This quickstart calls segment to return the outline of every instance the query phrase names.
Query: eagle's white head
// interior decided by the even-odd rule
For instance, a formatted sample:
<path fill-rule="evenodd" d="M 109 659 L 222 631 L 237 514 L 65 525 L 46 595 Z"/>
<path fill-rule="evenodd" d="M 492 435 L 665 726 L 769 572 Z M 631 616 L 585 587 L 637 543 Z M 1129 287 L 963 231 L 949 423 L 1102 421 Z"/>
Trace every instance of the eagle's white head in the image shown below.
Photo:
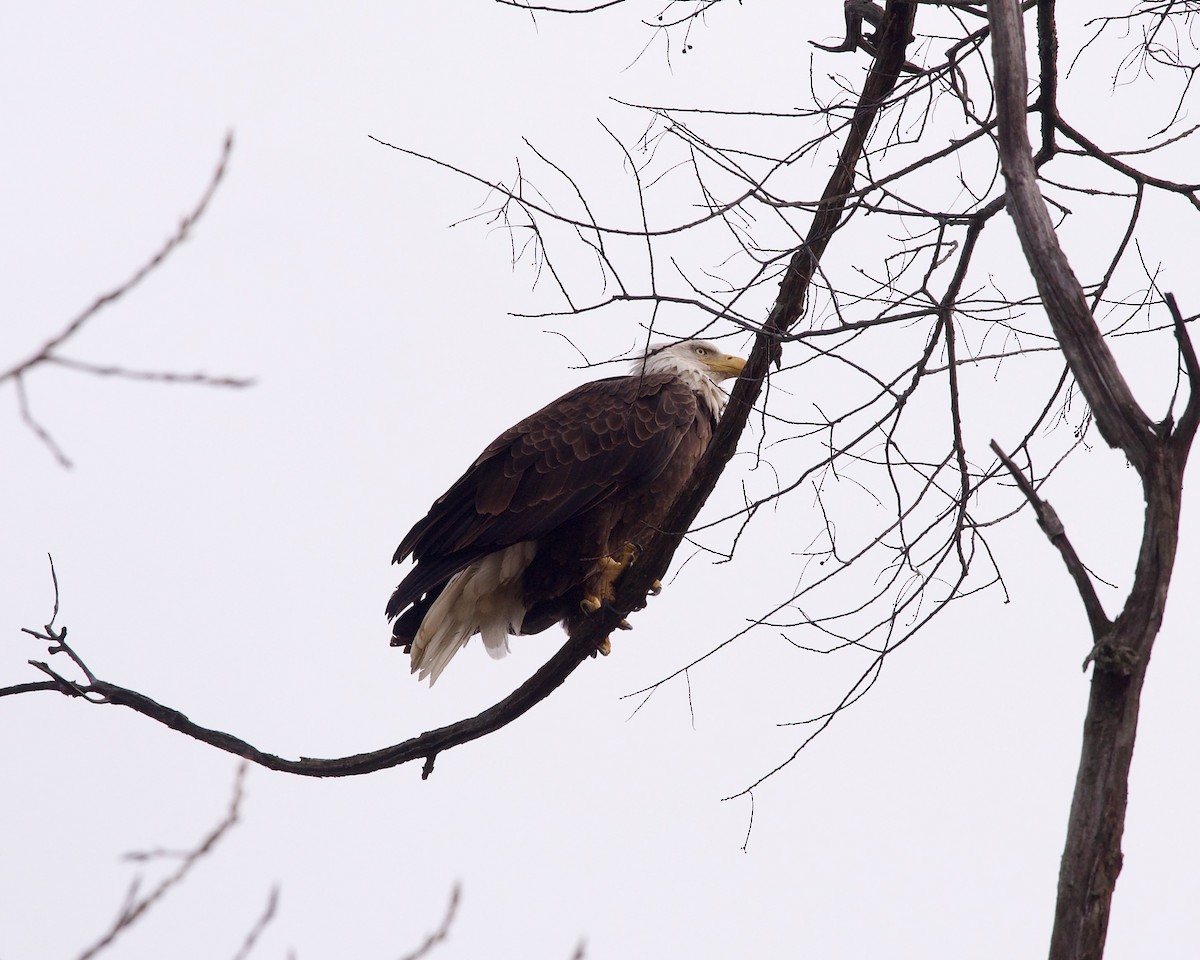
<path fill-rule="evenodd" d="M 652 344 L 645 355 L 632 363 L 631 375 L 669 373 L 682 378 L 704 400 L 714 415 L 719 415 L 724 407 L 726 395 L 715 385 L 721 381 L 740 375 L 745 365 L 745 360 L 734 355 L 726 354 L 710 342 L 699 340 L 689 340 L 680 342 Z"/>

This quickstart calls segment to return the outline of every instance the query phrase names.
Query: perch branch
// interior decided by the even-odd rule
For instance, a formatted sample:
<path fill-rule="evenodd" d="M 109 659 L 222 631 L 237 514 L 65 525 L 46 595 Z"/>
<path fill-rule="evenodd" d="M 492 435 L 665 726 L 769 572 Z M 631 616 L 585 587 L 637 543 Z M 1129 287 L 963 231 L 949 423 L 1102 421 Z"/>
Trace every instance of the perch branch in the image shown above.
<path fill-rule="evenodd" d="M 428 777 L 438 753 L 487 735 L 511 723 L 553 692 L 592 653 L 604 635 L 601 624 L 613 620 L 609 629 L 616 629 L 616 614 L 605 608 L 591 621 L 578 630 L 548 663 L 505 699 L 476 716 L 424 733 L 398 744 L 365 753 L 334 759 L 303 758 L 289 759 L 264 751 L 233 735 L 195 723 L 182 712 L 162 704 L 141 693 L 97 678 L 84 682 L 70 682 L 39 661 L 29 662 L 51 676 L 50 680 L 0 688 L 0 696 L 49 691 L 99 704 L 123 706 L 195 739 L 273 770 L 310 777 L 340 777 L 366 774 L 417 760 L 425 760 L 422 777 Z"/>

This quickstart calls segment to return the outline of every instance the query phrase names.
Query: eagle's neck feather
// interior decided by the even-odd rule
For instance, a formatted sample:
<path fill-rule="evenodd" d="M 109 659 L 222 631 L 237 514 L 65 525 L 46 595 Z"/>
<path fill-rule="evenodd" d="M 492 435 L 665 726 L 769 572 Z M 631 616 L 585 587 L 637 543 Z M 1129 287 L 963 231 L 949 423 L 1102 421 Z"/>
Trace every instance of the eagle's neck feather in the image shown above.
<path fill-rule="evenodd" d="M 719 419 L 725 407 L 727 395 L 711 378 L 706 368 L 696 361 L 666 353 L 658 353 L 635 361 L 632 375 L 672 374 L 685 382 L 707 408 L 714 419 Z"/>
<path fill-rule="evenodd" d="M 678 377 L 685 382 L 707 408 L 714 419 L 719 419 L 725 407 L 727 396 L 707 374 L 693 368 L 688 368 L 671 371 Z"/>
<path fill-rule="evenodd" d="M 728 395 L 709 377 L 708 368 L 690 356 L 681 356 L 671 350 L 662 350 L 635 360 L 631 372 L 634 377 L 643 377 L 653 373 L 670 373 L 682 380 L 708 409 L 714 420 L 720 420 Z"/>

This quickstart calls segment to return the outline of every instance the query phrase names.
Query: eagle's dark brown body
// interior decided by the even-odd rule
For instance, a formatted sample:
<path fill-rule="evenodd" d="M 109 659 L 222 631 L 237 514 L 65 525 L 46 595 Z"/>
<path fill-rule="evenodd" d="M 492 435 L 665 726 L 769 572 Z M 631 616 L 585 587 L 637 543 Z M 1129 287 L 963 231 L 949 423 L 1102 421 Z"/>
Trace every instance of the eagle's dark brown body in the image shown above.
<path fill-rule="evenodd" d="M 656 527 L 688 481 L 711 438 L 719 410 L 716 388 L 706 379 L 707 394 L 690 379 L 672 372 L 651 372 L 590 382 L 574 389 L 500 435 L 406 535 L 393 556 L 396 563 L 410 556 L 417 562 L 392 595 L 386 614 L 395 619 L 392 643 L 413 652 L 413 668 L 436 677 L 451 655 L 475 632 L 481 632 L 490 653 L 504 655 L 507 634 L 535 634 L 560 621 L 569 626 L 586 616 L 580 603 L 595 596 L 607 558 L 617 557 L 627 543 L 638 544 Z M 438 660 L 427 659 L 452 641 L 454 646 Z"/>

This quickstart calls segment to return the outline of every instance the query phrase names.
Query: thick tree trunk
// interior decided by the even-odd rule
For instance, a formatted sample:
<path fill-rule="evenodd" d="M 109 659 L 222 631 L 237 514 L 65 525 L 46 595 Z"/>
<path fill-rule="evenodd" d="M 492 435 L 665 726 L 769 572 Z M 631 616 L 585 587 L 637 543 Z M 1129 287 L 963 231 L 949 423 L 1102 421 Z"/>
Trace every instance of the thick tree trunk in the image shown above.
<path fill-rule="evenodd" d="M 1181 478 L 1174 464 L 1173 445 L 1164 442 L 1163 457 L 1146 485 L 1146 519 L 1135 584 L 1123 611 L 1106 636 L 1097 637 L 1093 658 L 1094 668 L 1079 765 L 1060 870 L 1057 902 L 1049 955 L 1052 960 L 1096 960 L 1103 956 L 1114 888 L 1122 866 L 1121 844 L 1128 797 L 1128 780 L 1137 728 L 1141 693 L 1153 645 L 1162 621 L 1177 544 Z"/>

